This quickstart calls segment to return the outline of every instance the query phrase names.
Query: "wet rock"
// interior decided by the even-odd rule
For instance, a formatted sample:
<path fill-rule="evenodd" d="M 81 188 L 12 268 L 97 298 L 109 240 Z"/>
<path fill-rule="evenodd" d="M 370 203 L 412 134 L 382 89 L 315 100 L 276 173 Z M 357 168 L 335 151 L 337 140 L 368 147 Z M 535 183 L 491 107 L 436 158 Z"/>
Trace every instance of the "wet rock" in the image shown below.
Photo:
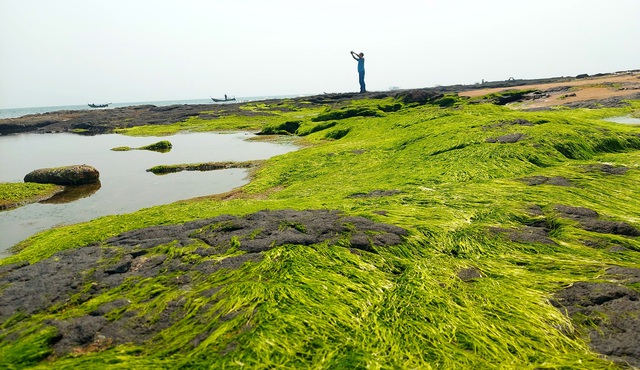
<path fill-rule="evenodd" d="M 35 170 L 27 174 L 24 179 L 24 182 L 28 182 L 63 185 L 79 185 L 95 183 L 99 181 L 99 173 L 97 169 L 87 165 L 72 165 L 70 166 L 51 168 L 46 168 Z"/>

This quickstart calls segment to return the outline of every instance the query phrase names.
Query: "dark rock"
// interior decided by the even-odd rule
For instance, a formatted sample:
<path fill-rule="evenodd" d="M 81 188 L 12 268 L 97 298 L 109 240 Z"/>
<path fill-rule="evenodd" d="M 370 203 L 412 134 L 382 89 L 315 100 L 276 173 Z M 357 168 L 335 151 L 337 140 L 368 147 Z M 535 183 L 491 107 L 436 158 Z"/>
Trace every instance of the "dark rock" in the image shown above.
<path fill-rule="evenodd" d="M 543 185 L 543 184 L 550 185 L 570 187 L 574 185 L 569 180 L 563 177 L 551 177 L 551 178 L 543 176 L 533 176 L 531 177 L 524 178 L 520 180 L 528 185 L 532 186 Z"/>
<path fill-rule="evenodd" d="M 280 211 L 261 211 L 245 217 L 222 216 L 212 219 L 198 221 L 181 225 L 161 226 L 138 230 L 122 234 L 109 240 L 108 243 L 118 246 L 151 246 L 176 240 L 182 245 L 188 244 L 194 239 L 200 239 L 210 246 L 209 253 L 223 254 L 237 242 L 237 248 L 251 253 L 264 251 L 277 246 L 288 244 L 308 245 L 326 242 L 333 244 L 345 235 L 349 235 L 351 224 L 362 231 L 388 233 L 402 236 L 407 234 L 404 229 L 377 223 L 361 217 L 352 217 L 344 218 L 334 211 L 302 211 L 282 210 Z M 373 239 L 374 245 L 379 246 L 384 244 Z"/>
<path fill-rule="evenodd" d="M 549 230 L 545 227 L 525 226 L 524 228 L 516 229 L 506 229 L 494 227 L 488 229 L 494 233 L 506 234 L 511 241 L 522 243 L 535 243 L 553 245 L 557 244 L 549 237 Z"/>
<path fill-rule="evenodd" d="M 528 213 L 533 216 L 542 216 L 544 213 L 543 209 L 538 205 L 533 205 L 528 209 Z"/>
<path fill-rule="evenodd" d="M 402 93 L 398 95 L 398 98 L 402 100 L 405 103 L 412 103 L 425 104 L 434 101 L 443 97 L 443 94 L 429 89 L 417 89 L 415 90 L 410 90 Z"/>
<path fill-rule="evenodd" d="M 95 183 L 99 181 L 99 171 L 92 167 L 87 165 L 73 165 L 63 167 L 38 169 L 27 174 L 24 179 L 25 182 L 44 183 L 63 185 L 78 185 Z"/>
<path fill-rule="evenodd" d="M 557 86 L 555 87 L 554 87 L 544 90 L 545 93 L 559 92 L 563 92 L 571 90 L 574 87 L 572 86 Z"/>
<path fill-rule="evenodd" d="M 562 205 L 557 205 L 554 209 L 559 212 L 562 216 L 579 222 L 582 228 L 586 230 L 601 233 L 613 234 L 627 236 L 640 236 L 640 230 L 629 224 L 624 222 L 599 219 L 598 213 L 590 209 L 582 207 L 577 207 Z"/>
<path fill-rule="evenodd" d="M 524 139 L 525 135 L 521 133 L 510 133 L 512 134 L 508 134 L 495 138 L 487 138 L 485 141 L 488 143 L 514 143 Z"/>
<path fill-rule="evenodd" d="M 565 104 L 563 106 L 570 108 L 584 108 L 589 109 L 612 108 L 616 108 L 629 106 L 628 100 L 638 100 L 640 97 L 640 93 L 624 96 L 590 100 L 578 101 Z"/>
<path fill-rule="evenodd" d="M 53 321 L 49 323 L 58 329 L 58 335 L 53 342 L 53 347 L 56 353 L 67 353 L 80 347 L 86 346 L 92 343 L 96 340 L 99 333 L 108 323 L 107 319 L 101 316 L 83 316 L 62 321 Z"/>
<path fill-rule="evenodd" d="M 562 205 L 555 205 L 554 209 L 570 219 L 578 220 L 586 218 L 597 218 L 598 214 L 597 212 L 588 208 L 582 207 L 578 207 Z"/>
<path fill-rule="evenodd" d="M 94 316 L 104 316 L 117 309 L 119 309 L 130 305 L 130 301 L 126 299 L 116 299 L 118 300 L 111 301 L 101 305 L 96 309 L 90 312 L 89 315 Z"/>
<path fill-rule="evenodd" d="M 619 222 L 606 220 L 588 219 L 583 219 L 579 221 L 581 225 L 585 230 L 600 233 L 612 234 L 626 236 L 640 236 L 640 231 L 634 227 L 624 222 Z"/>
<path fill-rule="evenodd" d="M 635 284 L 640 283 L 640 268 L 625 267 L 619 266 L 612 266 L 606 270 L 606 274 L 613 278 L 626 284 Z"/>
<path fill-rule="evenodd" d="M 638 314 L 640 310 L 640 294 L 636 291 L 619 283 L 628 284 L 637 280 L 640 273 L 639 269 L 614 266 L 607 270 L 608 277 L 619 281 L 613 283 L 577 282 L 566 288 L 556 293 L 551 303 L 569 316 L 572 320 L 581 334 L 586 337 L 589 344 L 594 351 L 605 355 L 611 360 L 622 365 L 640 366 L 640 318 Z"/>
<path fill-rule="evenodd" d="M 613 166 L 609 164 L 597 164 L 595 165 L 591 165 L 585 166 L 585 170 L 592 172 L 602 172 L 606 174 L 617 175 L 622 175 L 626 173 L 629 169 L 629 168 L 622 166 Z"/>
<path fill-rule="evenodd" d="M 608 251 L 611 252 L 615 253 L 622 252 L 626 252 L 630 250 L 630 249 L 620 245 L 614 245 L 610 247 Z"/>
<path fill-rule="evenodd" d="M 470 268 L 465 268 L 461 270 L 457 273 L 458 278 L 462 279 L 461 280 L 466 282 L 475 280 L 484 277 L 482 274 L 477 268 L 473 267 L 468 267 Z"/>

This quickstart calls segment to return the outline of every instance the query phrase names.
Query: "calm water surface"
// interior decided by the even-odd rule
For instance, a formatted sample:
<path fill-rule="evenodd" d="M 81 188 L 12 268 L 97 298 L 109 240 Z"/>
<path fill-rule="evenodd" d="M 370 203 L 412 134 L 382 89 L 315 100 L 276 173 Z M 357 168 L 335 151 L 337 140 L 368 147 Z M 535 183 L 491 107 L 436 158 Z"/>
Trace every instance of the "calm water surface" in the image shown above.
<path fill-rule="evenodd" d="M 605 121 L 606 121 L 625 124 L 640 125 L 640 118 L 638 118 L 630 116 L 621 116 L 617 117 L 613 117 L 605 119 Z"/>
<path fill-rule="evenodd" d="M 276 143 L 249 141 L 255 135 L 247 133 L 219 134 L 211 133 L 198 133 L 180 134 L 167 137 L 131 137 L 114 134 L 89 136 L 61 133 L 57 134 L 28 134 L 0 136 L 0 182 L 22 182 L 25 175 L 34 169 L 81 164 L 93 165 L 100 173 L 100 185 L 89 188 L 75 200 L 63 204 L 53 198 L 50 202 L 37 203 L 6 211 L 0 211 L 0 255 L 7 254 L 7 248 L 36 233 L 56 226 L 82 222 L 106 215 L 128 213 L 144 208 L 195 197 L 225 192 L 248 183 L 246 170 L 236 169 L 203 172 L 187 171 L 159 176 L 145 171 L 151 167 L 163 164 L 172 164 L 265 159 L 295 150 L 295 146 L 290 143 Z M 165 153 L 140 150 L 116 152 L 109 149 L 120 146 L 139 147 L 167 139 L 173 144 L 172 151 Z"/>

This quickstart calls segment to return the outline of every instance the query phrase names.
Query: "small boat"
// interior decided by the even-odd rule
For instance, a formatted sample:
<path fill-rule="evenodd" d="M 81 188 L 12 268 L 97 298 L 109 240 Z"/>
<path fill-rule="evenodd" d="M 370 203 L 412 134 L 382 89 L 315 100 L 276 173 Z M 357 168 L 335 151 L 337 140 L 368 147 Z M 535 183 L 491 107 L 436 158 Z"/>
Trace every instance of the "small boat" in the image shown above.
<path fill-rule="evenodd" d="M 94 108 L 103 108 L 108 107 L 109 104 L 111 104 L 111 103 L 107 103 L 105 104 L 88 104 L 89 107 Z"/>
<path fill-rule="evenodd" d="M 225 95 L 224 99 L 218 99 L 211 97 L 211 99 L 215 102 L 223 102 L 236 101 L 236 99 L 235 97 L 231 98 L 228 98 L 226 94 Z"/>

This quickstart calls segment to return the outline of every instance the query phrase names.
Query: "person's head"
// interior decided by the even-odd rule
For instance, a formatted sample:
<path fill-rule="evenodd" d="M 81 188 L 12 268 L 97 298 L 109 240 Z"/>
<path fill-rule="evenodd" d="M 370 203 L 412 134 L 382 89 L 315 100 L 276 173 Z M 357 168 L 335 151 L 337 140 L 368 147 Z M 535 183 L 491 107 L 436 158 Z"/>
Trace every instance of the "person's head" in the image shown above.
<path fill-rule="evenodd" d="M 362 58 L 364 57 L 364 53 L 361 52 L 357 55 Z"/>

